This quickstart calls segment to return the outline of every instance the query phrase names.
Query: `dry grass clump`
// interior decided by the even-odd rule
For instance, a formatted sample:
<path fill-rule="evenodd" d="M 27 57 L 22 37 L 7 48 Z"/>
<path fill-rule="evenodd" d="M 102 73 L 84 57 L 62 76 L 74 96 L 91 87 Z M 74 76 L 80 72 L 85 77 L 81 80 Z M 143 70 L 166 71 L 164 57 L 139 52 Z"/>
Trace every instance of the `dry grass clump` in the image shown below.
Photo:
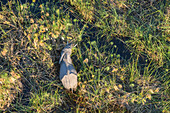
<path fill-rule="evenodd" d="M 64 0 L 66 1 L 72 6 L 74 6 L 74 9 L 73 10 L 69 10 L 73 13 L 77 13 L 74 11 L 76 11 L 81 15 L 82 15 L 84 20 L 91 22 L 94 20 L 94 15 L 95 11 L 94 10 L 94 6 L 93 6 L 95 3 L 95 1 L 87 0 Z"/>
<path fill-rule="evenodd" d="M 13 102 L 16 97 L 17 99 L 18 94 L 22 92 L 23 86 L 20 80 L 21 80 L 21 79 L 20 75 L 19 75 L 13 71 L 10 72 L 10 73 L 3 71 L 0 73 L 1 77 L 0 75 L 0 109 L 2 110 L 6 110 L 9 106 L 10 108 L 11 103 Z"/>

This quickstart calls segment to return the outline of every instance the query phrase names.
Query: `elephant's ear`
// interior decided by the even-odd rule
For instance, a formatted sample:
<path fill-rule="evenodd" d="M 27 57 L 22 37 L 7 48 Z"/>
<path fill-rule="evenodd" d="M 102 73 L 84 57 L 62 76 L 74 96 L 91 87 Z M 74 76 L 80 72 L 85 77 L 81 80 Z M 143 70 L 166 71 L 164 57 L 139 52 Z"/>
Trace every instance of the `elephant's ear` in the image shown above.
<path fill-rule="evenodd" d="M 63 52 L 60 58 L 59 63 L 60 64 L 66 52 Z"/>

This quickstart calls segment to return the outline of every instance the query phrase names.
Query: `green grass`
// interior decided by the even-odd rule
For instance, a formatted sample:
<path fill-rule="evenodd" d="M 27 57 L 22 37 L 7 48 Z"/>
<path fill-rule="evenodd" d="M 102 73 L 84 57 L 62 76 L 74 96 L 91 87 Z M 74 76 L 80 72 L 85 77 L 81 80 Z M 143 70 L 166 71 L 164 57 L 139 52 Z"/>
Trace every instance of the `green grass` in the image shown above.
<path fill-rule="evenodd" d="M 105 0 L 101 2 L 96 1 L 68 0 L 61 2 L 57 1 L 53 2 L 49 0 L 45 2 L 39 1 L 29 3 L 20 3 L 20 1 L 13 0 L 5 4 L 1 3 L 0 20 L 0 97 L 0 110 L 6 112 L 119 112 L 169 112 L 169 41 L 169 4 L 167 0 L 161 1 L 156 1 L 152 3 L 147 1 L 127 0 L 114 1 Z M 78 72 L 78 88 L 76 92 L 72 93 L 65 90 L 59 78 L 59 63 L 60 53 L 67 41 L 77 43 L 77 46 L 73 48 L 72 59 L 75 67 Z M 62 36 L 66 41 L 61 41 Z"/>

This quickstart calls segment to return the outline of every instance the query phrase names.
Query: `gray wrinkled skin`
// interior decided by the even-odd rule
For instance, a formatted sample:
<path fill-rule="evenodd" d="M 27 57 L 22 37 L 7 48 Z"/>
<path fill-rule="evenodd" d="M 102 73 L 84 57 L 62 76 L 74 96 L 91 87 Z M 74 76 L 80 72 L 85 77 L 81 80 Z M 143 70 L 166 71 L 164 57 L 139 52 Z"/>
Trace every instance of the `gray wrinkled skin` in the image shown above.
<path fill-rule="evenodd" d="M 62 82 L 63 86 L 68 90 L 71 90 L 69 89 L 74 90 L 72 89 L 76 90 L 77 86 L 77 73 L 72 63 L 71 56 L 70 58 L 72 51 L 71 52 L 72 48 L 73 45 L 70 43 L 71 44 L 67 44 L 65 48 L 62 50 L 60 60 L 59 62 L 60 66 L 60 73 L 59 77 Z"/>

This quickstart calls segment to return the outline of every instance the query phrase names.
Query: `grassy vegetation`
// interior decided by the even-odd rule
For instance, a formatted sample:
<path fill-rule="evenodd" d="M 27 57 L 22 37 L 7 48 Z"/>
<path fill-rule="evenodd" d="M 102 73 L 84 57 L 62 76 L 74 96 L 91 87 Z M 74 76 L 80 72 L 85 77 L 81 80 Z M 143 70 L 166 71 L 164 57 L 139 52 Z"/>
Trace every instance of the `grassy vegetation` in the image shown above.
<path fill-rule="evenodd" d="M 158 0 L 153 2 L 140 0 L 104 0 L 100 1 L 82 0 L 66 0 L 62 1 L 52 0 L 44 1 L 40 0 L 38 1 L 34 0 L 30 2 L 22 3 L 18 0 L 12 0 L 5 3 L 1 2 L 0 13 L 0 102 L 0 110 L 6 112 L 144 112 L 148 113 L 150 112 L 157 113 L 162 112 L 166 113 L 170 112 L 169 103 L 170 105 L 169 90 L 169 44 L 170 40 L 169 31 L 169 17 L 170 9 L 168 0 Z M 59 78 L 59 64 L 60 52 L 68 40 L 78 45 L 73 48 L 72 60 L 78 73 L 78 86 L 77 91 L 73 93 L 65 90 Z M 61 41 L 62 37 L 66 41 Z"/>

